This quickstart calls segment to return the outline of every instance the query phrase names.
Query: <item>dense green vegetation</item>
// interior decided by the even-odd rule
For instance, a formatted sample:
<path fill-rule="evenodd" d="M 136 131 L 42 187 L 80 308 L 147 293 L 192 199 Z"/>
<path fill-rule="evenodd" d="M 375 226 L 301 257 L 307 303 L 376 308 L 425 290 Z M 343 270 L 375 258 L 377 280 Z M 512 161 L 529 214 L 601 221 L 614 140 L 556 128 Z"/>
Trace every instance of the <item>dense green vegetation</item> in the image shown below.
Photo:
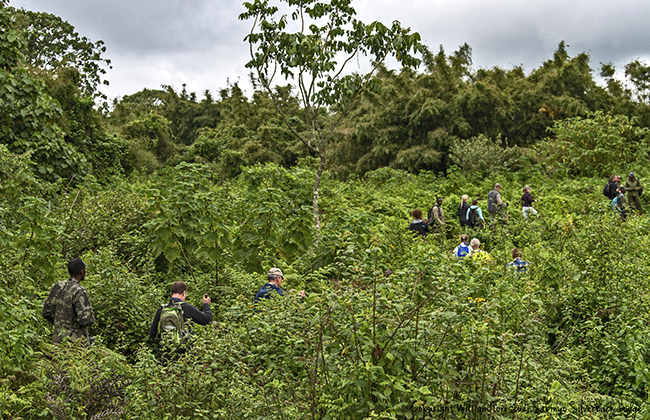
<path fill-rule="evenodd" d="M 650 218 L 638 213 L 621 223 L 600 192 L 608 174 L 635 171 L 645 184 L 650 172 L 647 66 L 637 61 L 625 66 L 630 88 L 613 79 L 611 65 L 602 66 L 605 88 L 596 83 L 586 53 L 571 58 L 561 42 L 552 59 L 526 75 L 521 68 L 472 70 L 469 45 L 453 53 L 423 51 L 421 70 L 379 68 L 374 85 L 353 102 L 328 143 L 319 199 L 321 229 L 317 235 L 313 221 L 313 181 L 324 157 L 305 146 L 296 135 L 307 131 L 305 109 L 291 86 L 256 92 L 248 99 L 236 84 L 202 99 L 184 89 L 144 90 L 116 101 L 109 110 L 101 107 L 102 43 L 88 41 L 55 16 L 13 9 L 0 2 L 0 269 L 3 291 L 0 309 L 0 417 L 9 419 L 66 418 L 285 418 L 365 419 L 370 418 L 643 418 L 649 416 L 650 356 L 650 261 L 648 257 Z M 50 345 L 51 326 L 40 317 L 43 302 L 53 283 L 66 278 L 65 262 L 78 255 L 88 264 L 87 288 L 96 316 L 95 345 Z M 205 292 L 213 298 L 214 323 L 195 327 L 191 350 L 175 363 L 161 364 L 156 344 L 146 340 L 151 319 L 176 279 L 189 283 L 188 301 L 198 307 Z M 493 262 L 460 261 L 450 256 L 462 231 L 454 218 L 461 195 L 466 193 L 485 209 L 485 197 L 496 181 L 502 184 L 504 200 L 511 203 L 508 222 L 468 233 L 480 239 Z M 427 209 L 442 196 L 448 230 L 415 239 L 407 228 L 413 208 Z M 285 272 L 284 289 L 308 292 L 303 303 L 293 291 L 253 312 L 252 298 L 272 266 Z M 541 217 L 526 223 L 518 209 L 523 185 L 532 185 Z M 516 246 L 533 265 L 521 276 L 505 268 Z M 315 117 L 323 124 L 338 117 L 335 108 L 323 108 Z M 288 129 L 278 108 L 292 121 Z"/>

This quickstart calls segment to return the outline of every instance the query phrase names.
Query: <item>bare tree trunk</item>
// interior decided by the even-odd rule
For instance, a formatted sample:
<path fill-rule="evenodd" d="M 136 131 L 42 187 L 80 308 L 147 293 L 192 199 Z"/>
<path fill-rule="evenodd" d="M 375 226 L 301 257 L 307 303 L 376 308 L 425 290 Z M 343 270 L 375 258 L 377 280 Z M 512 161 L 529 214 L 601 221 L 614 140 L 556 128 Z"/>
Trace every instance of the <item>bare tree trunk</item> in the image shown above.
<path fill-rule="evenodd" d="M 314 224 L 317 235 L 319 235 L 320 229 L 320 220 L 318 204 L 319 198 L 319 189 L 320 185 L 321 177 L 325 169 L 326 163 L 326 154 L 324 150 L 319 152 L 319 165 L 316 174 L 314 183 L 313 196 L 313 206 Z"/>

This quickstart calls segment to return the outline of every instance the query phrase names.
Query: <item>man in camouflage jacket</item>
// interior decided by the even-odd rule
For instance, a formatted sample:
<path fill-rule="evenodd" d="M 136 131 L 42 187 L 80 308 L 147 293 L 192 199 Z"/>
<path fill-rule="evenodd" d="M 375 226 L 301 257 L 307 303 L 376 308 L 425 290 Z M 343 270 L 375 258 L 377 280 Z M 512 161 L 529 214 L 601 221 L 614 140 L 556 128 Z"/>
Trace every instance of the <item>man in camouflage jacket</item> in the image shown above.
<path fill-rule="evenodd" d="M 84 336 L 87 342 L 89 338 L 87 327 L 95 323 L 95 317 L 85 288 L 80 285 L 80 281 L 84 279 L 86 274 L 86 265 L 80 258 L 75 258 L 68 263 L 69 279 L 55 284 L 52 288 L 44 304 L 42 312 L 44 318 L 55 325 L 52 340 L 54 344 L 62 343 L 65 338 L 74 341 Z"/>

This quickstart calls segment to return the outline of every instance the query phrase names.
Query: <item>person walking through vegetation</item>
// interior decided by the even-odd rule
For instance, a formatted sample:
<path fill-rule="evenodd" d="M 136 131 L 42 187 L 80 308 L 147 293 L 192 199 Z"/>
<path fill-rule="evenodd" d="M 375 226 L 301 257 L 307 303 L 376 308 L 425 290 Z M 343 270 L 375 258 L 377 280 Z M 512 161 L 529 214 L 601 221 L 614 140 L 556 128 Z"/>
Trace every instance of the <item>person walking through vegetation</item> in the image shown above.
<path fill-rule="evenodd" d="M 470 206 L 468 203 L 468 196 L 464 194 L 461 198 L 461 203 L 459 204 L 458 211 L 458 217 L 461 228 L 467 226 L 468 226 L 467 221 L 467 212 Z"/>
<path fill-rule="evenodd" d="M 531 193 L 531 189 L 527 184 L 523 189 L 523 194 L 521 198 L 522 208 L 524 218 L 527 222 L 530 212 L 538 218 L 539 216 L 538 212 L 533 208 L 533 203 L 538 201 L 532 197 Z"/>
<path fill-rule="evenodd" d="M 454 250 L 453 253 L 454 257 L 460 258 L 464 258 L 470 254 L 472 249 L 470 244 L 469 241 L 469 235 L 465 234 L 462 234 L 460 238 L 461 242 Z"/>
<path fill-rule="evenodd" d="M 487 209 L 489 213 L 491 222 L 493 222 L 498 215 L 500 215 L 504 206 L 507 208 L 508 204 L 503 202 L 500 191 L 502 187 L 498 182 L 492 191 L 488 193 L 487 200 Z"/>
<path fill-rule="evenodd" d="M 470 243 L 472 247 L 472 250 L 469 256 L 476 261 L 484 261 L 491 262 L 492 260 L 489 254 L 485 251 L 480 248 L 480 240 L 477 238 L 473 238 Z"/>
<path fill-rule="evenodd" d="M 638 178 L 636 178 L 634 172 L 631 172 L 625 184 L 625 188 L 627 192 L 627 198 L 630 203 L 631 208 L 632 208 L 640 213 L 642 212 L 642 209 L 640 200 L 640 196 L 643 192 L 643 188 Z"/>
<path fill-rule="evenodd" d="M 258 305 L 262 299 L 266 299 L 270 300 L 278 295 L 284 297 L 286 292 L 281 288 L 282 283 L 284 279 L 282 271 L 278 268 L 271 268 L 267 274 L 267 283 L 259 289 L 254 298 L 255 311 L 259 313 Z M 303 290 L 297 293 L 302 302 L 305 297 L 305 291 Z M 293 290 L 289 291 L 293 293 Z"/>
<path fill-rule="evenodd" d="M 415 232 L 415 237 L 420 236 L 426 236 L 429 232 L 429 227 L 427 223 L 422 220 L 423 213 L 420 209 L 414 209 L 411 214 L 414 219 L 411 223 L 409 227 L 410 230 Z"/>
<path fill-rule="evenodd" d="M 518 248 L 513 249 L 511 254 L 513 259 L 514 260 L 507 264 L 507 268 L 514 270 L 519 274 L 527 272 L 528 267 L 530 263 L 522 259 L 521 260 L 522 254 Z"/>
<path fill-rule="evenodd" d="M 621 177 L 617 175 L 612 175 L 609 180 L 607 184 L 603 187 L 603 194 L 611 201 L 616 197 L 618 193 L 617 191 L 620 186 L 621 181 Z"/>
<path fill-rule="evenodd" d="M 429 210 L 428 215 L 428 223 L 433 227 L 435 227 L 436 231 L 443 231 L 445 226 L 444 214 L 443 210 L 441 206 L 443 202 L 442 198 L 438 197 L 434 206 Z"/>
<path fill-rule="evenodd" d="M 95 322 L 95 318 L 86 289 L 79 284 L 86 277 L 86 264 L 79 258 L 73 258 L 68 264 L 69 279 L 56 283 L 51 289 L 42 309 L 42 314 L 45 319 L 54 325 L 54 331 L 52 337 L 52 343 L 59 344 L 66 340 L 74 341 L 84 338 L 89 344 L 90 340 L 87 328 Z"/>
<path fill-rule="evenodd" d="M 467 226 L 473 228 L 477 227 L 480 220 L 484 228 L 485 226 L 485 220 L 481 209 L 478 205 L 478 200 L 474 199 L 471 206 L 467 210 L 466 216 L 467 222 Z"/>
<path fill-rule="evenodd" d="M 149 336 L 151 340 L 160 342 L 167 336 L 174 338 L 177 342 L 187 337 L 191 334 L 191 326 L 188 321 L 194 322 L 200 325 L 208 325 L 212 320 L 213 315 L 210 307 L 211 299 L 207 294 L 204 293 L 202 310 L 200 311 L 192 305 L 185 302 L 187 295 L 187 284 L 181 281 L 175 281 L 171 287 L 171 297 L 168 303 L 160 306 L 155 315 L 150 327 Z"/>
<path fill-rule="evenodd" d="M 270 299 L 276 295 L 283 296 L 285 295 L 285 291 L 281 287 L 282 282 L 284 279 L 282 271 L 278 268 L 271 268 L 267 275 L 267 283 L 260 288 L 256 294 L 254 298 L 254 304 L 257 305 L 261 299 Z"/>

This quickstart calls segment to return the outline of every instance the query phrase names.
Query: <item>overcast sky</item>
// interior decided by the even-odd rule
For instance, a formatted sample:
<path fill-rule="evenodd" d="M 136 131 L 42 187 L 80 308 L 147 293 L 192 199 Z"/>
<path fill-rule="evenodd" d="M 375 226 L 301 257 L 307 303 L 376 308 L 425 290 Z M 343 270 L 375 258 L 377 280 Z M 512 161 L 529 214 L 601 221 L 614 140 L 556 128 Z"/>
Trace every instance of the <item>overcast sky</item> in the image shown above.
<path fill-rule="evenodd" d="M 387 24 L 395 20 L 420 33 L 423 42 L 436 52 L 441 44 L 448 54 L 467 42 L 473 49 L 473 69 L 497 66 L 508 69 L 521 64 L 528 73 L 551 57 L 559 42 L 565 40 L 571 57 L 584 51 L 590 54 L 593 68 L 599 68 L 599 62 L 613 62 L 619 69 L 626 63 L 638 58 L 650 62 L 650 26 L 647 22 L 650 11 L 650 0 L 548 0 L 541 2 L 514 0 L 355 0 L 353 4 L 359 19 L 367 23 L 377 20 Z M 83 0 L 10 0 L 10 6 L 55 14 L 74 25 L 78 32 L 94 41 L 102 39 L 108 47 L 104 57 L 111 59 L 113 67 L 106 76 L 111 85 L 101 90 L 111 98 L 131 94 L 145 88 L 159 88 L 162 83 L 180 88 L 183 83 L 200 97 L 206 88 L 215 94 L 229 83 L 238 82 L 250 94 L 247 71 L 244 66 L 248 58 L 248 46 L 243 40 L 250 28 L 249 22 L 238 21 L 238 15 L 245 10 L 240 0 L 118 0 L 105 1 Z"/>

